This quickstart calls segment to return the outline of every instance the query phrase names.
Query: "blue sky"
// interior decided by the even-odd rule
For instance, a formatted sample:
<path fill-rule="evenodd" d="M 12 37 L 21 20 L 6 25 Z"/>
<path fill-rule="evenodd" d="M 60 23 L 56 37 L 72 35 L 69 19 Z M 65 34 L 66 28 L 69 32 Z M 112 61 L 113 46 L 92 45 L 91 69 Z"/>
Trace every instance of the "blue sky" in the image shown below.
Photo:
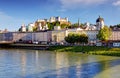
<path fill-rule="evenodd" d="M 50 18 L 52 16 L 68 17 L 70 22 L 74 23 L 77 22 L 78 18 L 79 18 L 81 23 L 89 22 L 93 24 L 95 24 L 97 19 L 99 15 L 104 18 L 105 22 L 105 24 L 109 26 L 110 25 L 120 24 L 120 0 L 0 0 L 0 30 L 4 30 L 6 27 L 9 30 L 13 31 L 18 30 L 23 23 L 27 25 L 28 24 L 34 22 L 38 19 Z"/>

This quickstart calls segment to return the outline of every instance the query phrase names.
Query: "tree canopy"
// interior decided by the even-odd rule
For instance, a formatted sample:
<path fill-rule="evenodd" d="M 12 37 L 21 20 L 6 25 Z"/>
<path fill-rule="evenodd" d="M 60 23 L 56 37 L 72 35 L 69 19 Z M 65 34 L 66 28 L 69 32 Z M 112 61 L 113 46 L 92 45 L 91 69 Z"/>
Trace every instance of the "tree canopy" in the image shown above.
<path fill-rule="evenodd" d="M 72 44 L 77 43 L 88 43 L 88 36 L 85 34 L 79 34 L 75 33 L 77 34 L 73 33 L 69 33 L 68 36 L 65 37 L 65 41 Z"/>
<path fill-rule="evenodd" d="M 111 35 L 111 33 L 112 33 L 110 28 L 106 26 L 103 27 L 105 28 L 100 29 L 100 30 L 97 35 L 97 38 L 102 41 L 107 41 Z"/>
<path fill-rule="evenodd" d="M 54 28 L 54 23 L 48 23 L 50 22 L 47 23 L 48 25 L 49 30 L 53 30 Z"/>
<path fill-rule="evenodd" d="M 69 25 L 69 24 L 64 23 L 60 24 L 60 22 L 56 21 L 58 22 L 54 22 L 50 23 L 50 22 L 47 23 L 48 25 L 49 30 L 53 30 L 54 28 L 54 26 L 59 26 L 63 29 L 67 28 Z"/>

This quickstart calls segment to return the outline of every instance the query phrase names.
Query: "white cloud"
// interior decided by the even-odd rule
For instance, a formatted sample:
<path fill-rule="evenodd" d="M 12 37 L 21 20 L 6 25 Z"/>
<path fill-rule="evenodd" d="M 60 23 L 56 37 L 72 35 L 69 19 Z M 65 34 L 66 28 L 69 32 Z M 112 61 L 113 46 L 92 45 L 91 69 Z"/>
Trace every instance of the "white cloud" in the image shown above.
<path fill-rule="evenodd" d="M 120 6 L 120 0 L 118 0 L 112 4 L 115 6 Z"/>
<path fill-rule="evenodd" d="M 13 18 L 9 16 L 3 12 L 0 12 L 0 15 L 1 19 L 0 20 L 12 19 Z"/>
<path fill-rule="evenodd" d="M 6 14 L 7 13 L 1 12 L 0 13 L 0 30 L 3 30 L 7 28 L 7 29 L 11 31 L 14 30 L 18 30 L 19 27 L 20 29 L 21 24 L 24 23 L 28 22 L 28 20 L 15 18 Z"/>
<path fill-rule="evenodd" d="M 104 2 L 108 0 L 60 0 L 61 4 L 62 4 L 62 8 L 66 8 L 70 9 L 71 8 L 76 8 L 80 6 L 80 5 L 84 6 L 82 5 L 88 5 L 86 6 L 91 5 L 96 5 L 104 3 Z"/>

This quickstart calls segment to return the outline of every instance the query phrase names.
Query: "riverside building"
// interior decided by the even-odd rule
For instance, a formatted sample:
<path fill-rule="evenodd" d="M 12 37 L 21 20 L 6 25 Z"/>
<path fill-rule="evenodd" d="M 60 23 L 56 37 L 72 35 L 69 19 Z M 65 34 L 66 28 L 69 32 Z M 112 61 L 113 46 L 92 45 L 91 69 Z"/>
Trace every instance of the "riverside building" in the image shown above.
<path fill-rule="evenodd" d="M 5 40 L 9 41 L 13 40 L 11 41 L 17 42 L 21 40 L 26 41 L 30 40 L 31 41 L 39 41 L 43 42 L 41 41 L 45 42 L 58 43 L 65 42 L 64 38 L 70 33 L 85 33 L 88 37 L 88 44 L 91 45 L 96 45 L 98 42 L 99 44 L 99 42 L 96 36 L 98 33 L 100 29 L 104 27 L 104 19 L 99 16 L 96 21 L 96 25 L 92 25 L 88 23 L 87 23 L 83 26 L 85 27 L 84 29 L 80 27 L 79 28 L 65 29 L 61 29 L 60 26 L 54 26 L 54 30 L 50 31 L 44 31 L 32 32 L 32 28 L 31 27 L 37 24 L 33 23 L 35 24 L 29 24 L 28 27 L 29 27 L 28 30 L 30 30 L 26 32 L 26 29 L 24 25 L 22 27 L 22 32 L 14 32 L 0 33 L 0 41 L 5 41 Z M 120 31 L 112 31 L 112 34 L 108 42 L 110 43 L 107 45 L 112 46 L 116 46 L 120 47 Z M 44 22 L 44 23 L 39 23 L 38 25 L 38 30 L 44 30 L 42 29 L 47 30 L 48 28 L 48 27 L 45 23 L 47 21 L 53 22 L 54 21 L 62 21 L 60 20 L 68 22 L 68 19 L 67 18 L 63 19 L 60 19 L 60 17 L 58 18 L 50 18 L 50 20 L 39 20 L 39 22 L 41 21 Z M 43 28 L 42 24 L 45 25 Z"/>

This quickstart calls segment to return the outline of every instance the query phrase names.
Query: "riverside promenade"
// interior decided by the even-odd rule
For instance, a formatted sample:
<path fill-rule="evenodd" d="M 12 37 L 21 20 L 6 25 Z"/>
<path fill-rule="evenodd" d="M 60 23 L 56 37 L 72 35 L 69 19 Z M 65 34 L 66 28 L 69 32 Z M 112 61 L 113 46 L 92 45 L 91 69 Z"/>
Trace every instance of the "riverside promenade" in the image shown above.
<path fill-rule="evenodd" d="M 0 41 L 0 45 L 5 44 L 11 44 L 15 42 L 11 41 Z"/>
<path fill-rule="evenodd" d="M 14 48 L 27 49 L 32 49 L 43 50 L 47 50 L 49 47 L 49 45 L 45 45 L 37 44 L 28 44 L 14 43 L 6 43 L 2 44 L 1 42 L 0 47 L 1 48 Z"/>

